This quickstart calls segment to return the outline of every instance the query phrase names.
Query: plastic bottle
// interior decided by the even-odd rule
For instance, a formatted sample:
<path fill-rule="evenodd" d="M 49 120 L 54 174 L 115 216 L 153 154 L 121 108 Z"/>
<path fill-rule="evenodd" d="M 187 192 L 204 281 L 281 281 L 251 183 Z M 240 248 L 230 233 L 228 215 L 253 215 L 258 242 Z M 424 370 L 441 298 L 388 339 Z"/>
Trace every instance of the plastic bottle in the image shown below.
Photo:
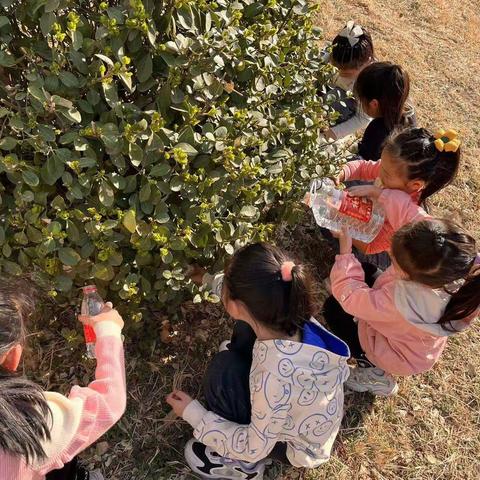
<path fill-rule="evenodd" d="M 103 300 L 98 293 L 95 285 L 91 285 L 83 287 L 83 297 L 81 305 L 81 316 L 96 316 L 102 311 L 105 304 Z M 96 336 L 93 327 L 89 325 L 84 325 L 84 334 L 88 359 L 89 358 L 95 358 L 95 348 Z"/>
<path fill-rule="evenodd" d="M 317 179 L 312 182 L 310 192 L 305 199 L 305 203 L 311 208 L 317 224 L 322 227 L 335 231 L 340 231 L 343 226 L 347 226 L 351 237 L 365 243 L 370 243 L 378 234 L 384 222 L 384 209 L 375 201 L 366 197 L 353 197 L 349 195 L 347 191 L 337 189 L 333 181 L 329 179 Z"/>

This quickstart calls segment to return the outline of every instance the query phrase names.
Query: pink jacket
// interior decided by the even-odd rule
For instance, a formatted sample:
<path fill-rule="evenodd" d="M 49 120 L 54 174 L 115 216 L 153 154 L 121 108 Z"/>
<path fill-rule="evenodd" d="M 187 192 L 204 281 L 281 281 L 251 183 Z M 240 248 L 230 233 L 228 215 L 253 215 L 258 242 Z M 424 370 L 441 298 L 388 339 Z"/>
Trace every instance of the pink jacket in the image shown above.
<path fill-rule="evenodd" d="M 68 397 L 55 392 L 45 392 L 46 399 L 52 413 L 51 440 L 43 445 L 48 458 L 33 465 L 26 465 L 22 458 L 10 456 L 0 452 L 0 480 L 43 480 L 48 472 L 60 468 L 93 443 L 115 424 L 123 414 L 126 404 L 126 387 L 123 348 L 120 326 L 111 320 L 119 314 L 115 309 L 102 315 L 106 318 L 95 325 L 97 365 L 94 381 L 87 387 L 74 386 Z"/>
<path fill-rule="evenodd" d="M 418 221 L 429 217 L 422 207 L 418 205 L 419 196 L 417 192 L 410 195 L 404 191 L 396 190 L 384 189 L 378 199 L 379 204 L 382 205 L 385 211 L 385 221 L 383 227 L 375 238 L 367 247 L 365 253 L 372 254 L 390 250 L 391 240 L 394 233 L 403 226 L 413 221 Z M 381 160 L 377 161 L 357 160 L 346 164 L 343 170 L 345 174 L 345 180 L 374 180 L 378 177 L 381 166 Z"/>
<path fill-rule="evenodd" d="M 446 345 L 447 339 L 453 332 L 444 330 L 437 322 L 443 313 L 451 296 L 442 289 L 434 289 L 412 281 L 403 280 L 392 266 L 378 277 L 371 289 L 364 281 L 364 272 L 358 260 L 351 254 L 337 255 L 330 276 L 333 294 L 344 310 L 355 317 L 358 322 L 358 331 L 360 343 L 368 359 L 387 372 L 397 375 L 411 375 L 429 370 L 437 361 Z M 465 329 L 473 318 L 479 314 L 478 310 L 470 318 L 455 322 L 454 329 L 459 330 Z"/>

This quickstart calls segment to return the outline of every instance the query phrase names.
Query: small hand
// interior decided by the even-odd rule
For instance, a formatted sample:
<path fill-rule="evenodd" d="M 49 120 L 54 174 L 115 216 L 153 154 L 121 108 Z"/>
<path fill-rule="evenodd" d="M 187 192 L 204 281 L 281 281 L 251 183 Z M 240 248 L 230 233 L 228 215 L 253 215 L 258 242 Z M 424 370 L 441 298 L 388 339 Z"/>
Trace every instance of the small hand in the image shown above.
<path fill-rule="evenodd" d="M 169 394 L 166 399 L 167 403 L 170 405 L 177 416 L 182 417 L 185 409 L 193 400 L 189 395 L 184 392 L 180 390 L 175 390 Z"/>
<path fill-rule="evenodd" d="M 339 241 L 339 250 L 341 255 L 346 254 L 351 254 L 352 252 L 352 238 L 349 233 L 347 227 L 342 227 L 341 231 L 337 233 Z"/>
<path fill-rule="evenodd" d="M 95 324 L 105 320 L 112 321 L 120 326 L 120 328 L 123 328 L 124 324 L 123 320 L 119 313 L 113 308 L 113 304 L 110 302 L 106 302 L 102 310 L 98 315 L 92 316 L 87 316 L 79 315 L 78 320 L 85 325 L 94 326 Z"/>
<path fill-rule="evenodd" d="M 187 276 L 197 285 L 202 285 L 203 278 L 207 271 L 202 267 L 197 264 L 193 264 L 189 266 L 189 270 L 187 272 Z"/>
<path fill-rule="evenodd" d="M 344 183 L 345 179 L 345 173 L 343 169 L 336 178 L 335 176 L 333 179 L 333 180 L 336 186 L 339 186 L 340 184 Z"/>
<path fill-rule="evenodd" d="M 376 186 L 372 185 L 362 185 L 360 186 L 354 186 L 349 188 L 348 191 L 349 195 L 355 197 L 369 197 L 375 199 L 379 197 L 382 192 L 382 189 Z"/>

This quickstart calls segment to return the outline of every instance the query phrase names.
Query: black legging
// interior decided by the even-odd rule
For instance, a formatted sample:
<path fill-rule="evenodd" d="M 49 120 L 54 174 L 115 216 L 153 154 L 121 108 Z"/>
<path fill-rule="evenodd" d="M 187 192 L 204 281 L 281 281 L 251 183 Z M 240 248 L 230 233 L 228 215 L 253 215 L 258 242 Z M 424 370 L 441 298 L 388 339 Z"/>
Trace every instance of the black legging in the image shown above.
<path fill-rule="evenodd" d="M 207 369 L 203 382 L 203 387 L 207 408 L 223 418 L 236 423 L 246 425 L 251 422 L 251 406 L 249 382 L 249 378 L 252 360 L 252 352 L 256 337 L 252 328 L 245 321 L 237 321 L 234 326 L 232 338 L 227 350 L 218 353 L 212 360 Z M 278 442 L 268 457 L 289 465 L 291 465 L 286 456 L 286 442 Z"/>
<path fill-rule="evenodd" d="M 333 296 L 329 296 L 325 302 L 323 308 L 323 314 L 329 328 L 334 334 L 345 342 L 349 347 L 352 357 L 358 360 L 370 362 L 366 359 L 365 353 L 360 343 L 358 335 L 358 326 L 353 316 L 344 311 L 339 302 Z M 372 287 L 376 279 L 381 272 L 376 266 L 368 263 L 362 263 L 362 267 L 365 273 L 365 281 L 368 286 Z"/>

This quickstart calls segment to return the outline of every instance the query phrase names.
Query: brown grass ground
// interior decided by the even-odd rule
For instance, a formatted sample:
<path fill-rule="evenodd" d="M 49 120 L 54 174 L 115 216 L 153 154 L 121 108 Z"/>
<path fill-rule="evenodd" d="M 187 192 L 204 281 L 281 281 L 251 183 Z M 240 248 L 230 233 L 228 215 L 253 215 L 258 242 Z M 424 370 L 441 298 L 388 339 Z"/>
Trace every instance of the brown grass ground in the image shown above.
<path fill-rule="evenodd" d="M 404 480 L 476 480 L 480 478 L 480 359 L 478 352 L 480 333 L 478 327 L 451 340 L 441 361 L 430 373 L 400 381 L 400 395 L 391 399 L 377 399 L 360 394 L 347 397 L 345 420 L 330 463 L 314 471 L 275 468 L 269 475 L 270 479 L 341 480 Z M 411 74 L 414 100 L 420 124 L 429 127 L 452 127 L 460 130 L 464 143 L 464 164 L 458 180 L 434 199 L 436 213 L 458 219 L 479 239 L 480 179 L 478 110 L 480 106 L 480 62 L 479 47 L 480 17 L 478 0 L 320 0 L 322 7 L 317 23 L 325 29 L 325 38 L 332 38 L 348 19 L 354 19 L 371 29 L 379 58 L 403 64 Z M 163 399 L 174 385 L 181 386 L 194 395 L 198 392 L 202 371 L 221 340 L 228 336 L 229 322 L 219 308 L 186 306 L 185 317 L 171 343 L 167 345 L 144 333 L 159 330 L 158 325 L 143 324 L 127 339 L 128 409 L 120 423 L 95 446 L 85 453 L 84 458 L 92 466 L 101 466 L 108 480 L 196 479 L 185 466 L 181 449 L 192 431 L 183 422 L 173 419 Z M 40 380 L 50 388 L 66 392 L 73 382 L 86 383 L 90 369 L 79 357 L 79 349 L 64 340 L 71 335 L 68 329 L 52 332 L 39 333 L 34 344 L 38 354 L 31 357 L 27 370 L 40 372 Z M 323 277 L 331 260 L 327 251 L 305 240 L 309 235 L 307 224 L 282 233 L 282 244 L 294 250 L 306 261 L 323 268 L 317 275 Z M 52 371 L 51 367 L 58 357 L 66 359 L 66 365 L 78 365 L 74 367 L 59 366 Z M 75 323 L 71 320 L 64 322 L 76 329 Z"/>

